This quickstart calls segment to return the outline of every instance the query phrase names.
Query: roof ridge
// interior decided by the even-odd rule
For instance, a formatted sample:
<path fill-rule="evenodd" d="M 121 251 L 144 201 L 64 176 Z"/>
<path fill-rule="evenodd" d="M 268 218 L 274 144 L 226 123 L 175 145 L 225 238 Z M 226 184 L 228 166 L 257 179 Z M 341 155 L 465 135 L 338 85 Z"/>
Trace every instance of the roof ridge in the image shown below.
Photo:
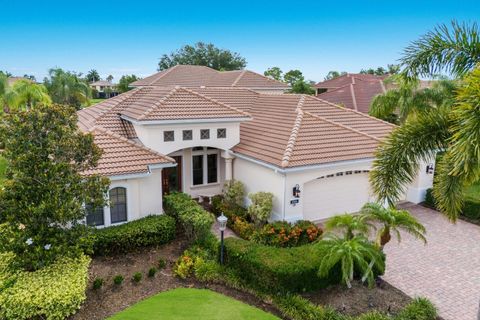
<path fill-rule="evenodd" d="M 354 90 L 354 84 L 356 83 L 352 83 L 351 85 L 350 83 L 350 92 L 352 96 L 352 99 L 353 105 L 356 111 L 358 111 L 358 107 L 357 105 L 356 98 Z"/>
<path fill-rule="evenodd" d="M 111 98 L 112 99 L 114 99 L 122 95 L 125 95 L 120 101 L 112 106 L 107 108 L 107 109 L 101 111 L 98 115 L 93 117 L 93 119 L 95 122 L 107 113 L 111 111 L 114 108 L 120 105 L 126 100 L 130 98 L 135 95 L 144 88 L 140 87 L 139 87 L 126 92 L 121 94 L 121 95 Z M 100 104 L 104 102 L 106 102 L 110 99 L 107 99 L 108 100 L 98 103 Z M 81 109 L 84 110 L 86 109 Z"/>
<path fill-rule="evenodd" d="M 174 69 L 178 67 L 180 65 L 176 64 L 178 65 L 174 65 L 174 66 L 169 68 L 162 74 L 152 82 L 149 84 L 151 85 L 155 82 L 156 82 L 160 79 L 164 77 L 164 76 L 168 74 Z M 161 71 L 160 72 L 161 74 Z"/>
<path fill-rule="evenodd" d="M 284 153 L 281 164 L 281 167 L 287 167 L 289 163 L 291 155 L 292 155 L 296 140 L 302 123 L 304 112 L 302 108 L 305 100 L 305 95 L 301 95 L 296 109 L 297 115 L 285 150 Z"/>
<path fill-rule="evenodd" d="M 397 126 L 389 122 L 385 121 L 381 119 L 376 118 L 367 114 L 354 110 L 339 105 L 328 101 L 318 97 L 319 96 L 308 96 L 322 102 L 333 106 L 346 111 L 355 113 L 364 117 L 369 118 L 388 125 L 393 127 L 397 127 Z"/>
<path fill-rule="evenodd" d="M 208 96 L 202 94 L 191 89 L 181 87 L 180 90 L 181 89 L 201 97 L 215 103 L 245 115 L 246 116 L 251 117 L 251 114 L 242 110 L 219 101 Z"/>
<path fill-rule="evenodd" d="M 176 86 L 167 93 L 164 97 L 155 103 L 147 110 L 140 116 L 139 115 L 138 120 L 140 120 L 144 119 L 152 112 L 158 107 L 162 105 L 163 101 L 164 102 L 174 94 L 180 87 L 178 86 Z"/>
<path fill-rule="evenodd" d="M 87 132 L 93 133 L 94 135 L 94 131 L 98 130 L 119 140 L 142 149 L 153 153 L 166 159 L 170 161 L 174 162 L 176 161 L 172 158 L 166 155 L 160 153 L 152 149 L 147 147 L 143 144 L 133 141 L 115 133 L 112 131 L 105 128 L 101 126 L 94 126 Z"/>
<path fill-rule="evenodd" d="M 244 70 L 242 70 L 238 76 L 234 81 L 231 86 L 232 87 L 236 86 L 236 85 L 243 76 L 247 71 L 245 68 Z"/>

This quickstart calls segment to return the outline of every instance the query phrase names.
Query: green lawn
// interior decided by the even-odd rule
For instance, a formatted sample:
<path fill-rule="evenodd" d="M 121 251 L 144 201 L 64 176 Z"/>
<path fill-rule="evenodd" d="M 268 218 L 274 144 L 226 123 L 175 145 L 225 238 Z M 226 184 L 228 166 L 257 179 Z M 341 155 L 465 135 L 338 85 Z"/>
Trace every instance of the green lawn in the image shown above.
<path fill-rule="evenodd" d="M 140 302 L 109 318 L 109 320 L 157 320 L 155 319 L 168 320 L 187 319 L 198 320 L 207 319 L 212 320 L 219 319 L 240 320 L 255 319 L 259 320 L 268 319 L 279 319 L 273 315 L 229 297 L 220 294 L 206 289 L 195 289 L 179 288 L 173 290 L 161 293 Z"/>
<path fill-rule="evenodd" d="M 6 169 L 6 160 L 0 156 L 0 186 L 1 186 L 4 179 L 4 177 Z"/>

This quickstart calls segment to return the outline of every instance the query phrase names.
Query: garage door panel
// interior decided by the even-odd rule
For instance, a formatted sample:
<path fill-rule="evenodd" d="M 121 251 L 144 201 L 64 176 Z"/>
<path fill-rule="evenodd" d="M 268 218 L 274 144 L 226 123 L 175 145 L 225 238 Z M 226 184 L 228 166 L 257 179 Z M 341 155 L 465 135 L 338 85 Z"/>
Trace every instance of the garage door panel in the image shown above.
<path fill-rule="evenodd" d="M 336 176 L 329 178 L 316 179 L 304 185 L 303 210 L 305 219 L 315 221 L 325 219 L 337 214 L 358 212 L 363 205 L 370 200 L 371 195 L 367 172 L 359 174 L 354 174 L 350 175 Z"/>

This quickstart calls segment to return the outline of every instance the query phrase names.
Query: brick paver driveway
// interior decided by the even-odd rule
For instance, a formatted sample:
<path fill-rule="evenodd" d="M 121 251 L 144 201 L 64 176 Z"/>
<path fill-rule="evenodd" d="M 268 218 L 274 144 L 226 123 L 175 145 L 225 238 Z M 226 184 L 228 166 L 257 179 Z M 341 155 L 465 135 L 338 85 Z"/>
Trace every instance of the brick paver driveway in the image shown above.
<path fill-rule="evenodd" d="M 454 225 L 437 212 L 417 205 L 407 204 L 402 207 L 406 208 L 422 222 L 427 230 L 428 245 L 424 245 L 409 235 L 403 235 L 401 244 L 393 240 L 384 248 L 387 255 L 387 267 L 384 279 L 391 284 L 413 297 L 422 296 L 429 298 L 440 310 L 440 315 L 446 320 L 477 320 L 477 313 L 480 297 L 480 227 L 460 220 Z"/>

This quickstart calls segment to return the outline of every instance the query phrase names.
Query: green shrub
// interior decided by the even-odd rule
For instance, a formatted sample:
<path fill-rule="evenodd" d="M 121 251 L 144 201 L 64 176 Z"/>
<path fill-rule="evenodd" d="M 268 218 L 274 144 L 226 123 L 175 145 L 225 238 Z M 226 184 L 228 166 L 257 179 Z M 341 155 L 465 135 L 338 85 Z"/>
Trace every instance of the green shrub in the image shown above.
<path fill-rule="evenodd" d="M 154 277 L 157 271 L 158 270 L 154 267 L 151 267 L 148 272 L 148 277 Z"/>
<path fill-rule="evenodd" d="M 214 218 L 212 214 L 206 211 L 195 201 L 188 195 L 181 193 L 174 193 L 164 196 L 165 212 L 169 215 L 175 218 L 177 222 L 181 225 L 185 232 L 186 238 L 193 242 L 206 237 L 210 233 L 211 227 L 214 221 Z"/>
<path fill-rule="evenodd" d="M 242 207 L 244 203 L 245 189 L 243 183 L 237 180 L 227 180 L 224 185 L 223 194 L 224 200 L 227 205 L 232 208 L 237 207 Z"/>
<path fill-rule="evenodd" d="M 471 198 L 467 198 L 464 203 L 464 206 L 461 215 L 467 218 L 474 220 L 480 220 L 480 200 L 475 199 Z"/>
<path fill-rule="evenodd" d="M 173 218 L 166 215 L 154 215 L 126 223 L 118 226 L 114 226 L 95 230 L 94 255 L 108 255 L 128 252 L 140 247 L 165 244 L 171 242 L 175 237 L 175 222 Z"/>
<path fill-rule="evenodd" d="M 299 247 L 287 248 L 280 248 L 262 245 L 240 239 L 230 238 L 225 239 L 226 255 L 226 261 L 227 265 L 235 270 L 243 278 L 250 284 L 262 290 L 266 290 L 300 292 L 322 288 L 332 283 L 340 283 L 339 271 L 335 268 L 327 278 L 321 278 L 317 275 L 321 257 L 321 252 L 316 245 L 307 245 Z"/>
<path fill-rule="evenodd" d="M 424 204 L 427 205 L 427 206 L 435 209 L 436 207 L 435 200 L 433 194 L 433 190 L 434 189 L 430 188 L 426 190 L 425 201 L 424 199 Z"/>
<path fill-rule="evenodd" d="M 274 222 L 266 225 L 259 230 L 253 233 L 251 240 L 258 243 L 272 246 L 283 247 L 291 247 L 304 245 L 316 241 L 322 233 L 322 230 L 310 221 L 301 220 L 293 224 L 283 221 Z"/>
<path fill-rule="evenodd" d="M 188 255 L 184 254 L 179 259 L 176 263 L 173 270 L 175 275 L 179 277 L 180 278 L 185 279 L 191 276 L 194 270 L 194 258 L 193 258 Z"/>
<path fill-rule="evenodd" d="M 233 219 L 233 224 L 231 225 L 231 229 L 241 238 L 246 240 L 250 240 L 254 234 L 255 232 L 255 226 L 251 223 L 248 222 L 244 219 L 238 216 L 235 216 L 231 219 Z"/>
<path fill-rule="evenodd" d="M 137 272 L 133 275 L 132 279 L 135 283 L 139 283 L 142 280 L 143 276 L 141 272 Z"/>
<path fill-rule="evenodd" d="M 93 281 L 93 285 L 92 286 L 94 290 L 98 290 L 99 289 L 103 286 L 104 282 L 104 279 L 102 278 L 97 278 Z"/>
<path fill-rule="evenodd" d="M 50 265 L 34 272 L 14 272 L 8 271 L 8 262 L 13 256 L 1 254 L 0 259 L 0 309 L 0 319 L 65 319 L 76 312 L 86 298 L 85 291 L 87 286 L 88 274 L 88 267 L 90 262 L 90 258 L 83 255 L 75 259 L 71 258 L 61 258 Z"/>
<path fill-rule="evenodd" d="M 248 213 L 253 222 L 257 225 L 263 225 L 270 218 L 273 207 L 273 199 L 274 195 L 269 192 L 258 192 L 256 193 L 250 193 L 248 196 L 251 201 L 251 205 L 248 208 Z"/>
<path fill-rule="evenodd" d="M 401 310 L 395 318 L 395 320 L 435 320 L 437 317 L 437 311 L 434 305 L 428 300 L 424 298 L 416 298 L 413 302 L 409 303 L 403 310 Z"/>
<path fill-rule="evenodd" d="M 480 220 L 480 200 L 473 197 L 467 195 L 464 202 L 462 211 L 461 211 L 460 215 L 469 219 L 474 220 Z M 434 189 L 430 188 L 426 190 L 426 194 L 424 204 L 431 208 L 436 209 L 436 205 L 435 200 L 433 196 L 433 190 Z"/>
<path fill-rule="evenodd" d="M 321 306 L 313 304 L 308 300 L 298 295 L 294 294 L 286 294 L 284 295 L 279 295 L 274 297 L 274 303 L 284 316 L 291 319 L 300 320 L 351 320 L 347 317 L 342 315 L 338 313 L 334 310 L 330 308 L 325 308 Z"/>
<path fill-rule="evenodd" d="M 122 284 L 124 280 L 124 277 L 121 275 L 116 275 L 113 279 L 114 284 L 118 286 Z"/>
<path fill-rule="evenodd" d="M 158 261 L 158 268 L 161 269 L 165 268 L 167 263 L 165 259 L 163 258 L 159 258 Z"/>
<path fill-rule="evenodd" d="M 207 282 L 212 281 L 218 279 L 221 272 L 221 268 L 219 264 L 214 261 L 210 260 L 206 260 L 200 257 L 196 257 L 194 264 L 194 270 L 195 276 L 199 281 L 203 282 Z"/>

